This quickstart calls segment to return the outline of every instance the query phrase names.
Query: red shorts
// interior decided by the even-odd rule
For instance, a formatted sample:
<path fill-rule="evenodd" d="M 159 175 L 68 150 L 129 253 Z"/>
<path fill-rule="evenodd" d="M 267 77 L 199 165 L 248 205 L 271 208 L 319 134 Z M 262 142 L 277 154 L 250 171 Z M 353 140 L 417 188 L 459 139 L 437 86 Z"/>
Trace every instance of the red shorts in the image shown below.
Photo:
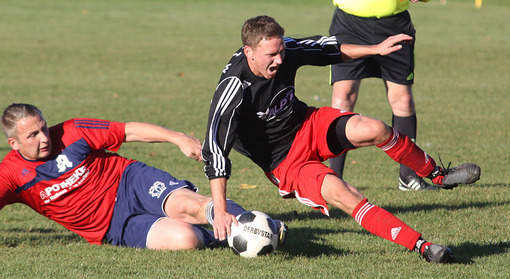
<path fill-rule="evenodd" d="M 326 202 L 321 195 L 321 189 L 324 178 L 328 174 L 334 174 L 336 173 L 322 162 L 330 158 L 339 156 L 332 153 L 329 148 L 327 142 L 327 134 L 329 127 L 333 121 L 341 116 L 355 114 L 355 113 L 343 111 L 329 107 L 323 107 L 318 109 L 310 107 L 307 117 L 296 135 L 293 143 L 286 157 L 270 174 L 266 174 L 273 183 L 278 186 L 280 195 L 284 198 L 296 198 L 302 203 L 319 210 L 325 215 L 329 215 L 328 207 Z"/>

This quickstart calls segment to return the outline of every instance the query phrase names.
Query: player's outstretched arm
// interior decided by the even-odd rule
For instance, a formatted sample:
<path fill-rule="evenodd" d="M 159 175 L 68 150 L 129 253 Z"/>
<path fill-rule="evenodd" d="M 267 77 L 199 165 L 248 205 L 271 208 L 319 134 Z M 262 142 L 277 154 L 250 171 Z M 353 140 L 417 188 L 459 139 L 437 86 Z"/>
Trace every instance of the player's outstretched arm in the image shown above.
<path fill-rule="evenodd" d="M 227 179 L 222 177 L 223 178 L 217 178 L 210 180 L 212 199 L 213 197 L 214 212 L 214 216 L 213 227 L 215 238 L 220 240 L 224 240 L 231 232 L 231 224 L 233 223 L 237 226 L 237 219 L 232 215 L 227 212 L 226 191 Z"/>
<path fill-rule="evenodd" d="M 387 55 L 402 48 L 402 45 L 399 43 L 412 43 L 412 37 L 408 35 L 404 34 L 400 34 L 391 36 L 382 42 L 376 45 L 369 45 L 365 46 L 361 45 L 345 44 L 340 45 L 340 50 L 342 54 L 342 58 L 345 60 L 355 59 L 367 56 L 374 55 Z"/>
<path fill-rule="evenodd" d="M 164 142 L 169 142 L 177 145 L 184 154 L 188 157 L 198 161 L 202 161 L 201 152 L 201 145 L 200 140 L 182 133 L 153 124 L 140 122 L 127 122 L 125 128 L 125 142 L 147 142 L 151 143 Z"/>

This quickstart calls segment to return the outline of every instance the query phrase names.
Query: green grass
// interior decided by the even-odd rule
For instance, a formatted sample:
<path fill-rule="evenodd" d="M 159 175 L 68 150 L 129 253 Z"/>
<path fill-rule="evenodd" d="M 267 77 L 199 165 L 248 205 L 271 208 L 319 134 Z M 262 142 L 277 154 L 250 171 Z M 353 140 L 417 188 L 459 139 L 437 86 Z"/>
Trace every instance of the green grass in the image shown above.
<path fill-rule="evenodd" d="M 445 6 L 438 0 L 417 4 L 410 9 L 417 32 L 415 98 L 418 114 L 418 143 L 433 156 L 455 164 L 471 161 L 482 166 L 482 178 L 476 184 L 438 193 L 401 192 L 396 188 L 398 166 L 375 147 L 349 152 L 345 178 L 361 190 L 372 202 L 388 210 L 422 233 L 429 240 L 450 246 L 456 254 L 459 263 L 451 265 L 430 265 L 404 248 L 369 234 L 350 217 L 333 208 L 329 218 L 293 200 L 283 200 L 255 165 L 233 151 L 234 168 L 227 195 L 249 209 L 261 210 L 288 223 L 290 232 L 287 244 L 270 256 L 247 260 L 236 256 L 227 249 L 175 252 L 165 252 L 89 245 L 79 237 L 21 205 L 10 205 L 0 211 L 0 277 L 107 278 L 117 277 L 182 278 L 318 278 L 508 278 L 510 274 L 510 203 L 509 140 L 510 100 L 508 15 L 510 6 L 507 0 L 485 0 L 481 9 L 475 9 L 473 0 L 447 0 Z M 272 14 L 286 29 L 287 36 L 302 36 L 327 33 L 333 8 L 329 1 L 234 1 L 179 0 L 173 1 L 120 1 L 25 1 L 3 0 L 0 14 L 0 104 L 2 108 L 13 102 L 33 103 L 42 109 L 48 122 L 54 124 L 72 117 L 94 117 L 120 121 L 145 121 L 159 124 L 204 138 L 209 102 L 224 64 L 240 45 L 240 27 L 247 18 L 260 14 Z M 186 159 L 176 147 L 166 144 L 125 144 L 119 152 L 123 155 L 143 161 L 195 182 L 203 195 L 211 193 L 202 171 L 202 164 Z M 314 106 L 329 106 L 331 89 L 328 83 L 328 68 L 308 68 L 299 71 L 297 93 L 299 98 Z M 359 112 L 389 122 L 391 115 L 381 80 L 371 79 L 363 82 L 357 108 Z M 11 150 L 3 139 L 0 143 L 0 156 Z M 240 189 L 242 183 L 256 185 L 255 189 Z"/>

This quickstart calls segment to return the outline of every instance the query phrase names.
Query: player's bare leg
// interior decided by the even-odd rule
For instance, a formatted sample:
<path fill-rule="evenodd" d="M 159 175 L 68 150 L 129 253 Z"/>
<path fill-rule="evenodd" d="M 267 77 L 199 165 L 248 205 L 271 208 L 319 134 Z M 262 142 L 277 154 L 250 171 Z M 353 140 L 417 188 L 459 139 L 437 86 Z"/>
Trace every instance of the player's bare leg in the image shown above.
<path fill-rule="evenodd" d="M 353 211 L 360 202 L 365 199 L 365 196 L 354 187 L 342 180 L 336 176 L 332 175 L 326 175 L 324 179 L 323 185 L 321 189 L 321 194 L 324 199 L 327 203 L 340 209 L 351 216 Z"/>
<path fill-rule="evenodd" d="M 354 115 L 346 122 L 345 129 L 345 135 L 348 140 L 356 147 L 361 147 L 377 145 L 382 143 L 388 139 L 391 135 L 390 127 L 383 122 L 379 120 L 372 118 L 360 115 Z"/>
<path fill-rule="evenodd" d="M 147 248 L 157 250 L 183 250 L 196 249 L 204 247 L 204 236 L 200 229 L 186 222 L 166 217 L 158 220 L 150 229 L 147 236 Z"/>
<path fill-rule="evenodd" d="M 166 215 L 171 218 L 193 224 L 206 224 L 208 223 L 212 225 L 214 217 L 214 214 L 212 198 L 204 196 L 190 190 L 182 188 L 184 189 L 179 189 L 173 192 L 167 199 L 164 206 Z M 227 200 L 227 212 L 235 216 L 247 211 L 245 209 L 235 202 L 231 200 Z M 287 230 L 287 226 L 280 220 L 275 220 L 279 234 L 279 245 L 283 244 L 285 240 Z"/>
<path fill-rule="evenodd" d="M 188 189 L 183 188 L 177 190 L 170 194 L 165 202 L 164 209 L 168 217 L 178 220 L 193 224 L 207 224 L 207 220 L 205 212 L 206 207 L 212 199 L 212 198 L 201 195 Z"/>

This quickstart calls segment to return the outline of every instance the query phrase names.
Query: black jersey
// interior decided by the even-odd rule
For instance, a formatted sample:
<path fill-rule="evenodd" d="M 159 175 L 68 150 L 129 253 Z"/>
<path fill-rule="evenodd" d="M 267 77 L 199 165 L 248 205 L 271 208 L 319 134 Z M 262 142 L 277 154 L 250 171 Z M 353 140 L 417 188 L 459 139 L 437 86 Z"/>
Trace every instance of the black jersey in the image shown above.
<path fill-rule="evenodd" d="M 285 55 L 275 77 L 271 79 L 255 76 L 250 69 L 242 48 L 235 53 L 224 69 L 212 100 L 209 115 L 206 138 L 203 144 L 202 155 L 206 165 L 204 169 L 208 178 L 229 177 L 231 172 L 231 163 L 228 156 L 232 148 L 248 157 L 266 172 L 275 168 L 285 157 L 292 144 L 295 135 L 307 115 L 308 106 L 297 98 L 295 94 L 295 78 L 297 70 L 300 66 L 307 65 L 323 66 L 338 63 L 342 61 L 336 37 L 315 36 L 301 39 L 284 38 L 285 47 Z"/>

